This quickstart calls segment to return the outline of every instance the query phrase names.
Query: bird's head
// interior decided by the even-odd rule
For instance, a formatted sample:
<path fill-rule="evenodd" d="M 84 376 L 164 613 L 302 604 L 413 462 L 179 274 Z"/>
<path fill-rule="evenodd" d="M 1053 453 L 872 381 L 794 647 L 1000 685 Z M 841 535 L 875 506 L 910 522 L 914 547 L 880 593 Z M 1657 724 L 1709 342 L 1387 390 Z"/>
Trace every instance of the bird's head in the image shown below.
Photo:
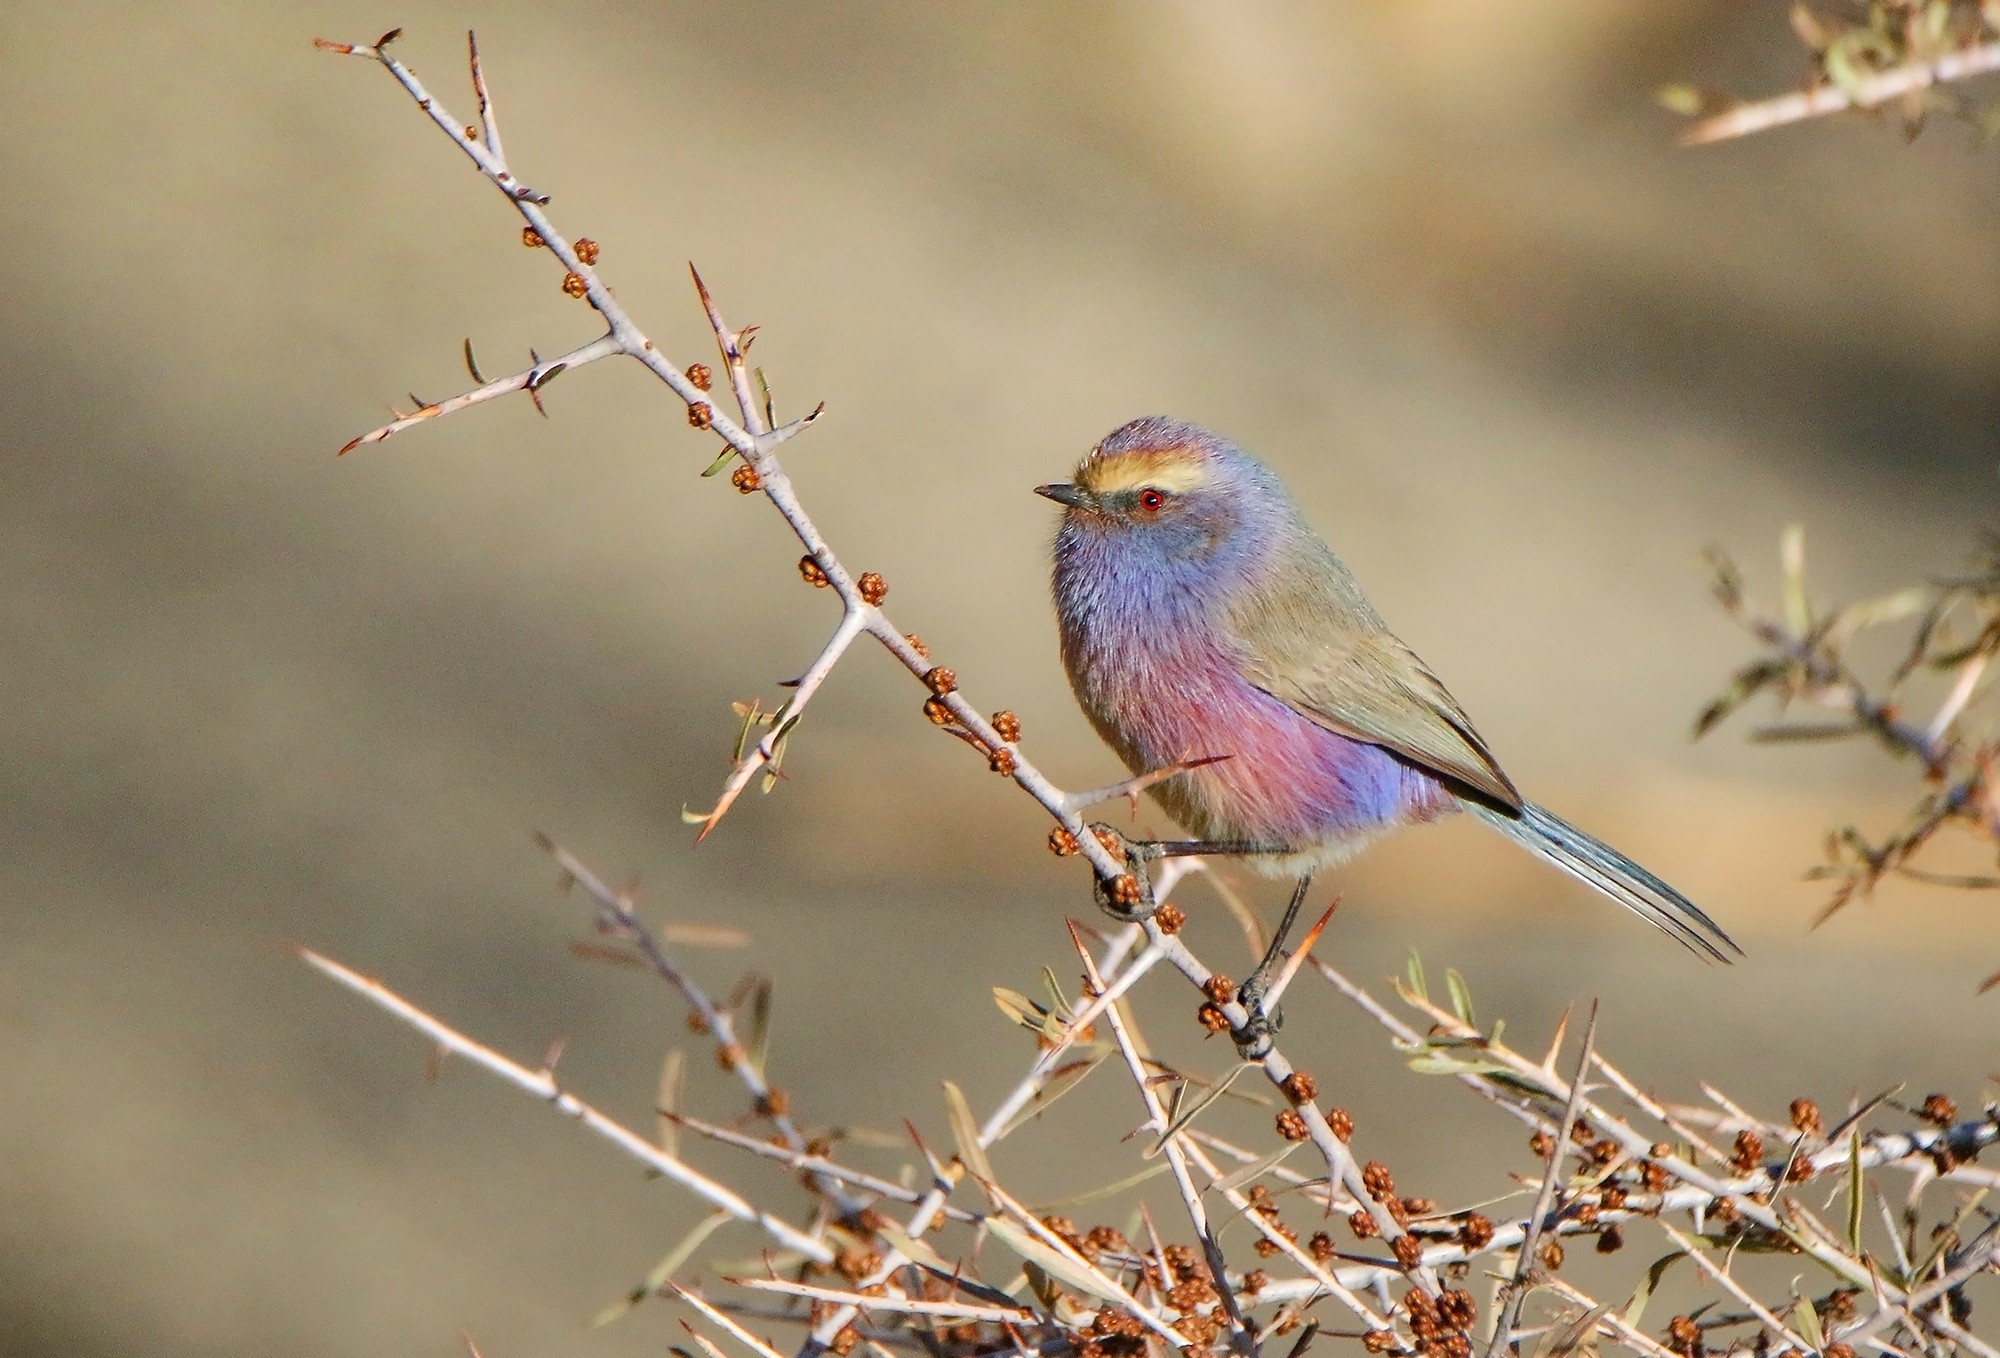
<path fill-rule="evenodd" d="M 1292 516 L 1290 501 L 1273 476 L 1256 460 L 1226 440 L 1199 427 L 1159 417 L 1136 420 L 1111 433 L 1082 459 L 1071 481 L 1036 487 L 1038 493 L 1066 507 L 1058 545 L 1091 546 L 1129 560 L 1151 560 L 1188 569 L 1232 563 L 1262 536 L 1259 527 L 1275 527 Z"/>

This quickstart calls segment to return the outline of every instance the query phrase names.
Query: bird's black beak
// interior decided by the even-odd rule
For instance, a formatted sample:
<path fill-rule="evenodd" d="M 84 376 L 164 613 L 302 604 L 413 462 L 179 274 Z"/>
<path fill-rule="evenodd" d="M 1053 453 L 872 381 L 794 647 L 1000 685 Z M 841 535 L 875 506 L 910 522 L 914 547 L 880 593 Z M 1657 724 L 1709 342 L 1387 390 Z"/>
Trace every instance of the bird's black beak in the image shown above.
<path fill-rule="evenodd" d="M 1070 508 L 1089 509 L 1094 507 L 1094 499 L 1085 489 L 1070 483 L 1053 483 L 1035 487 L 1035 493 Z"/>

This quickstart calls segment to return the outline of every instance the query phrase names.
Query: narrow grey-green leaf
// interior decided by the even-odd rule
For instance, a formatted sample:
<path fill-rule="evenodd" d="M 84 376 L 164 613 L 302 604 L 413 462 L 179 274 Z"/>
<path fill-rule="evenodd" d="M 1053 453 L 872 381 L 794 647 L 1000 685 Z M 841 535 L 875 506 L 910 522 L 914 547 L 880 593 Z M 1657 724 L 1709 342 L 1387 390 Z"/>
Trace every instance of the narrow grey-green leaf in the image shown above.
<path fill-rule="evenodd" d="M 1215 1191 L 1227 1194 L 1253 1182 L 1275 1168 L 1307 1141 L 1286 1142 L 1276 1150 L 1214 1182 L 1210 1187 Z"/>
<path fill-rule="evenodd" d="M 948 1118 L 961 1160 L 970 1172 L 987 1184 L 996 1180 L 991 1164 L 979 1140 L 978 1127 L 965 1096 L 954 1082 L 948 1080 L 943 1082 Z"/>
<path fill-rule="evenodd" d="M 1647 1303 L 1660 1284 L 1666 1273 L 1683 1255 L 1676 1252 L 1661 1257 L 1649 1267 L 1645 1276 L 1635 1290 L 1623 1313 L 1623 1320 L 1629 1326 L 1636 1328 L 1640 1325 Z"/>
<path fill-rule="evenodd" d="M 1002 1127 L 993 1138 L 996 1142 L 1003 1139 L 1024 1124 L 1038 1117 L 1055 1101 L 1072 1090 L 1100 1064 L 1110 1049 L 1108 1045 L 1094 1044 L 1079 1049 L 1079 1059 L 1061 1067 L 1049 1077 L 1042 1091 Z"/>
<path fill-rule="evenodd" d="M 1090 1266 L 1045 1243 L 1011 1221 L 995 1217 L 987 1219 L 986 1226 L 991 1235 L 1030 1264 L 1063 1285 L 1103 1301 L 1123 1306 L 1129 1305 L 1129 1298 L 1115 1283 Z"/>
<path fill-rule="evenodd" d="M 1145 1155 L 1150 1159 L 1160 1154 L 1170 1140 L 1189 1125 L 1207 1108 L 1226 1093 L 1230 1085 L 1245 1071 L 1254 1067 L 1256 1063 L 1240 1062 L 1193 1102 L 1178 1112 Z"/>

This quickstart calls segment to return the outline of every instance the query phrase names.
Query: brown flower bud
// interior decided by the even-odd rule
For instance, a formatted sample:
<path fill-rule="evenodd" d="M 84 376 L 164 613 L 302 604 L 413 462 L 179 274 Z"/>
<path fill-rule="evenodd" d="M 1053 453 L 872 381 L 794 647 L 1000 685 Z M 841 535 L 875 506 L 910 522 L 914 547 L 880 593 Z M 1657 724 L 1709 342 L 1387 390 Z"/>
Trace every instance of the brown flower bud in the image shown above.
<path fill-rule="evenodd" d="M 541 248 L 544 243 L 541 237 L 535 228 L 531 226 L 523 226 L 521 233 L 522 244 L 528 248 Z"/>
<path fill-rule="evenodd" d="M 941 696 L 955 692 L 957 685 L 955 673 L 951 669 L 939 666 L 927 671 L 924 677 L 924 681 L 934 694 Z"/>
<path fill-rule="evenodd" d="M 1392 1252 L 1399 1266 L 1406 1272 L 1417 1268 L 1421 1261 L 1421 1245 L 1413 1235 L 1404 1234 L 1396 1237 L 1391 1243 Z"/>
<path fill-rule="evenodd" d="M 1794 1129 L 1807 1136 L 1819 1136 L 1823 1130 L 1823 1120 L 1820 1110 L 1814 1101 L 1803 1097 L 1792 1100 L 1790 1107 L 1791 1124 Z"/>
<path fill-rule="evenodd" d="M 1530 1138 L 1529 1145 L 1532 1152 L 1538 1157 L 1544 1159 L 1548 1158 L 1555 1146 L 1554 1138 L 1545 1130 L 1539 1130 Z"/>
<path fill-rule="evenodd" d="M 1315 1260 L 1323 1264 L 1331 1260 L 1337 1252 L 1336 1246 L 1329 1235 L 1323 1231 L 1313 1233 L 1308 1242 L 1308 1251 Z"/>
<path fill-rule="evenodd" d="M 761 477 L 754 467 L 746 463 L 741 463 L 731 472 L 731 483 L 740 493 L 746 495 L 752 494 L 761 488 Z"/>
<path fill-rule="evenodd" d="M 1363 1240 L 1374 1238 L 1378 1234 L 1379 1228 L 1371 1214 L 1364 1210 L 1357 1210 L 1349 1216 L 1349 1226 L 1356 1238 Z"/>
<path fill-rule="evenodd" d="M 787 1116 L 789 1109 L 789 1097 L 783 1089 L 771 1088 L 756 1099 L 756 1109 L 759 1114 L 766 1117 L 777 1118 Z"/>
<path fill-rule="evenodd" d="M 886 597 L 888 590 L 885 579 L 878 572 L 867 572 L 857 579 L 857 589 L 864 601 L 871 606 L 879 606 Z"/>
<path fill-rule="evenodd" d="M 1122 874 L 1112 879 L 1108 886 L 1108 890 L 1113 902 L 1122 907 L 1133 907 L 1139 905 L 1141 898 L 1141 890 L 1137 878 L 1130 874 Z"/>
<path fill-rule="evenodd" d="M 1336 1138 L 1344 1143 L 1350 1142 L 1354 1132 L 1354 1121 L 1351 1115 L 1343 1108 L 1335 1106 L 1325 1110 L 1325 1117 Z"/>
<path fill-rule="evenodd" d="M 1626 1205 L 1628 1195 L 1624 1189 L 1615 1185 L 1607 1185 L 1600 1192 L 1600 1204 L 1602 1208 L 1609 1210 L 1621 1209 Z"/>
<path fill-rule="evenodd" d="M 593 266 L 597 263 L 600 256 L 600 245 L 592 239 L 587 237 L 578 239 L 574 244 L 573 249 L 579 260 L 586 266 Z"/>
<path fill-rule="evenodd" d="M 1919 1115 L 1922 1119 L 1939 1127 L 1947 1127 L 1956 1121 L 1958 1111 L 1954 1102 L 1943 1093 L 1932 1093 L 1926 1097 L 1919 1111 Z"/>
<path fill-rule="evenodd" d="M 1753 1130 L 1745 1129 L 1737 1134 L 1734 1143 L 1731 1165 L 1740 1174 L 1747 1174 L 1759 1166 L 1764 1153 L 1762 1138 Z"/>
<path fill-rule="evenodd" d="M 1230 978 L 1219 973 L 1213 973 L 1203 985 L 1203 991 L 1210 999 L 1218 1003 L 1227 1003 L 1235 997 L 1235 984 Z"/>
<path fill-rule="evenodd" d="M 923 706 L 923 712 L 932 723 L 939 726 L 950 726 L 955 719 L 949 707 L 939 698 L 933 697 L 926 700 Z M 1067 852 L 1075 852 L 1074 837 L 1070 841 L 1071 847 Z M 1052 837 L 1052 849 L 1055 842 Z"/>
<path fill-rule="evenodd" d="M 1205 1002 L 1198 1008 L 1197 1015 L 1199 1023 L 1210 1035 L 1229 1029 L 1229 1020 L 1220 1007 L 1211 1002 Z"/>
<path fill-rule="evenodd" d="M 1252 1270 L 1243 1277 L 1243 1291 L 1248 1294 L 1254 1295 L 1262 1291 L 1269 1283 L 1269 1275 L 1263 1270 Z"/>
<path fill-rule="evenodd" d="M 1316 1097 L 1317 1089 L 1316 1080 L 1310 1074 L 1300 1071 L 1295 1071 L 1282 1082 L 1282 1090 L 1295 1106 L 1312 1103 Z"/>
<path fill-rule="evenodd" d="M 1394 1331 L 1386 1329 L 1368 1330 L 1363 1337 L 1364 1348 L 1371 1354 L 1379 1354 L 1389 1352 L 1399 1347 L 1399 1340 Z"/>
<path fill-rule="evenodd" d="M 583 298 L 588 293 L 588 284 L 582 275 L 572 272 L 565 274 L 562 284 L 562 289 L 565 294 L 573 298 Z M 704 421 L 699 427 L 705 428 L 708 424 Z"/>
<path fill-rule="evenodd" d="M 684 372 L 691 385 L 704 392 L 711 390 L 712 380 L 711 370 L 706 364 L 695 362 L 688 365 Z"/>
<path fill-rule="evenodd" d="M 1477 1317 L 1476 1303 L 1470 1293 L 1460 1289 L 1446 1289 L 1438 1299 L 1438 1307 L 1441 1318 L 1449 1325 L 1460 1330 L 1470 1329 Z"/>
<path fill-rule="evenodd" d="M 1462 1244 L 1472 1249 L 1482 1249 L 1490 1243 L 1495 1233 L 1494 1223 L 1488 1217 L 1476 1212 L 1466 1214 L 1459 1231 L 1459 1238 Z"/>
<path fill-rule="evenodd" d="M 920 658 L 929 659 L 931 654 L 926 645 L 917 634 L 904 634 L 904 640 Z"/>
<path fill-rule="evenodd" d="M 1002 748 L 992 752 L 989 759 L 989 766 L 992 771 L 1003 776 L 1012 776 L 1016 768 L 1016 757 L 1011 749 Z"/>
<path fill-rule="evenodd" d="M 1163 934 L 1170 935 L 1177 934 L 1184 925 L 1186 918 L 1184 912 L 1176 906 L 1169 903 L 1159 905 L 1154 915 L 1155 922 Z"/>
<path fill-rule="evenodd" d="M 1049 833 L 1048 844 L 1051 852 L 1059 857 L 1076 855 L 1079 851 L 1079 845 L 1074 835 L 1064 827 L 1058 825 Z M 926 704 L 927 714 L 932 703 L 936 703 L 937 699 L 931 699 Z M 941 702 L 938 706 L 942 708 Z"/>
<path fill-rule="evenodd" d="M 696 429 L 706 429 L 712 426 L 713 410 L 706 402 L 697 401 L 689 405 L 687 416 L 689 425 Z"/>
<path fill-rule="evenodd" d="M 1546 1241 L 1539 1247 L 1538 1256 L 1541 1263 L 1549 1272 L 1559 1271 L 1562 1266 L 1565 1255 L 1564 1248 L 1559 1240 L 1551 1239 Z"/>
<path fill-rule="evenodd" d="M 1305 1121 L 1295 1109 L 1288 1108 L 1279 1112 L 1275 1120 L 1276 1131 L 1282 1139 L 1292 1142 L 1305 1141 L 1309 1136 L 1309 1130 Z"/>
<path fill-rule="evenodd" d="M 1364 1166 L 1362 1176 L 1364 1186 L 1371 1197 L 1380 1202 L 1392 1196 L 1394 1191 L 1393 1179 L 1389 1167 L 1378 1161 L 1370 1161 Z"/>
<path fill-rule="evenodd" d="M 1002 741 L 1011 744 L 1020 742 L 1022 735 L 1021 723 L 1017 715 L 1008 709 L 992 714 L 991 723 L 996 733 Z"/>
<path fill-rule="evenodd" d="M 826 572 L 810 553 L 801 557 L 798 566 L 802 578 L 809 584 L 816 588 L 826 588 L 830 583 Z"/>

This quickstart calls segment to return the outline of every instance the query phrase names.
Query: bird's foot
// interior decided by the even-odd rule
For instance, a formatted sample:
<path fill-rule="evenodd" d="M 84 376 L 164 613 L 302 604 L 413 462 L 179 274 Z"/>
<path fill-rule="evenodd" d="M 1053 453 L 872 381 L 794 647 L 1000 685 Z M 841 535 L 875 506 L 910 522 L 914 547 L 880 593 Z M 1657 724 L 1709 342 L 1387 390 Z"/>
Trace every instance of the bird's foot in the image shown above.
<path fill-rule="evenodd" d="M 1110 825 L 1098 821 L 1085 827 L 1105 849 L 1125 865 L 1125 875 L 1109 880 L 1094 878 L 1093 889 L 1096 902 L 1106 913 L 1124 923 L 1148 918 L 1156 908 L 1149 865 L 1162 857 L 1158 842 L 1132 840 Z"/>
<path fill-rule="evenodd" d="M 1241 1026 L 1232 1027 L 1230 1035 L 1241 1057 L 1244 1061 L 1261 1062 L 1274 1049 L 1275 1035 L 1282 1026 L 1282 1010 L 1276 1007 L 1267 1007 L 1265 999 L 1270 979 L 1265 968 L 1261 967 L 1238 989 L 1237 999 L 1247 1014 Z"/>

